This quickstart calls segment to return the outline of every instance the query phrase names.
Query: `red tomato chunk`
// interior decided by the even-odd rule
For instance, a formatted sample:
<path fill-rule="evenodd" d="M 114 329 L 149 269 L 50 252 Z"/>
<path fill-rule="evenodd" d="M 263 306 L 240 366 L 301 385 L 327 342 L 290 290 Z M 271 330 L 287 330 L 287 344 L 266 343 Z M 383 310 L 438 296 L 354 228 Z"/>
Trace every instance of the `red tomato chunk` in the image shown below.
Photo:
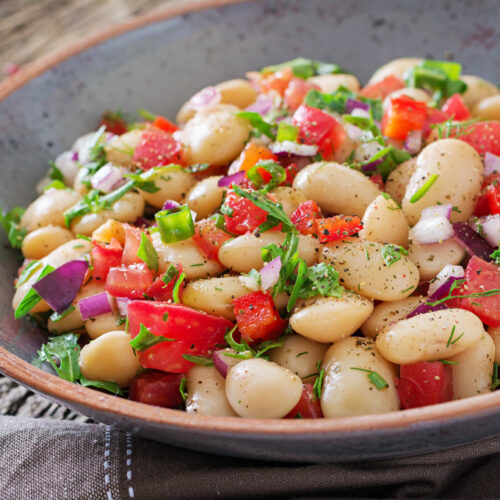
<path fill-rule="evenodd" d="M 153 283 L 153 277 L 152 273 L 145 264 L 137 264 L 130 266 L 114 267 L 109 270 L 106 282 L 106 291 L 116 297 L 143 298 L 144 294 Z"/>
<path fill-rule="evenodd" d="M 133 160 L 136 165 L 143 170 L 148 170 L 154 167 L 167 165 L 173 163 L 182 164 L 182 146 L 169 134 L 160 130 L 147 130 L 142 133 L 141 139 L 134 151 Z"/>
<path fill-rule="evenodd" d="M 421 130 L 424 126 L 427 116 L 427 107 L 425 103 L 417 101 L 405 95 L 391 99 L 388 109 L 384 113 L 382 121 L 382 130 L 385 136 L 393 139 L 404 140 L 410 131 L 415 130 Z"/>
<path fill-rule="evenodd" d="M 179 388 L 183 374 L 174 374 L 157 371 L 149 371 L 138 375 L 132 381 L 129 387 L 129 399 L 143 403 L 168 408 L 173 408 L 180 407 L 182 403 L 182 399 Z"/>
<path fill-rule="evenodd" d="M 332 241 L 344 239 L 355 234 L 360 231 L 363 227 L 361 220 L 358 216 L 341 216 L 340 215 L 327 218 L 321 218 L 316 220 L 318 234 L 320 243 L 325 243 Z"/>
<path fill-rule="evenodd" d="M 109 244 L 106 244 L 94 241 L 93 244 L 95 245 L 91 252 L 93 268 L 93 276 L 94 280 L 104 282 L 106 281 L 110 268 L 120 266 L 122 259 L 122 246 L 114 237 Z"/>
<path fill-rule="evenodd" d="M 192 236 L 193 240 L 206 256 L 210 259 L 218 262 L 218 253 L 220 248 L 224 242 L 231 238 L 231 236 L 221 229 L 216 226 L 214 219 L 205 219 L 195 223 L 195 234 Z"/>
<path fill-rule="evenodd" d="M 315 201 L 310 200 L 300 204 L 298 208 L 293 213 L 291 217 L 292 222 L 301 234 L 316 234 L 317 230 L 316 219 L 321 217 L 321 210 Z"/>
<path fill-rule="evenodd" d="M 156 300 L 163 301 L 173 300 L 173 292 L 174 286 L 179 277 L 182 272 L 182 266 L 179 264 L 174 265 L 178 270 L 176 275 L 174 276 L 172 280 L 167 283 L 166 284 L 163 280 L 165 273 L 155 279 L 151 286 L 145 291 L 145 295 L 152 298 Z M 182 292 L 184 288 L 184 280 L 179 287 L 179 296 L 182 297 Z"/>
<path fill-rule="evenodd" d="M 313 392 L 313 384 L 303 384 L 303 389 L 301 397 L 297 405 L 283 418 L 323 418 L 323 416 L 320 401 Z"/>
<path fill-rule="evenodd" d="M 232 191 L 230 191 L 227 196 L 225 202 L 226 207 L 232 211 L 232 215 L 224 215 L 226 229 L 231 233 L 241 235 L 248 232 L 252 232 L 261 224 L 266 221 L 268 213 L 264 210 L 252 203 L 251 201 L 236 194 Z"/>
<path fill-rule="evenodd" d="M 382 81 L 372 84 L 367 85 L 360 91 L 360 95 L 367 98 L 374 99 L 378 99 L 383 100 L 390 94 L 395 91 L 401 89 L 405 87 L 404 81 L 397 77 L 393 75 L 389 75 L 382 80 Z"/>

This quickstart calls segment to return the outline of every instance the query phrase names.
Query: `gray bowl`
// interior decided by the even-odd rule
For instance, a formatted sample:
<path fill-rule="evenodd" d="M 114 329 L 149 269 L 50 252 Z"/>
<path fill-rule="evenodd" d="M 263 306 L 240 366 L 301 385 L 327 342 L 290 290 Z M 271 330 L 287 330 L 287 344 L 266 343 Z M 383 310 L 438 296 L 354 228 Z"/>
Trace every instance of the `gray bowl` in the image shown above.
<path fill-rule="evenodd" d="M 133 114 L 140 106 L 173 117 L 180 104 L 203 86 L 241 75 L 246 71 L 300 56 L 335 62 L 365 80 L 380 65 L 396 57 L 417 56 L 440 59 L 456 59 L 464 64 L 465 73 L 481 75 L 495 82 L 500 80 L 500 55 L 495 21 L 500 16 L 500 4 L 494 0 L 463 2 L 364 0 L 307 0 L 235 2 L 216 0 L 187 7 L 177 7 L 127 23 L 32 65 L 0 87 L 0 204 L 5 207 L 28 204 L 34 197 L 34 187 L 56 154 L 68 148 L 76 137 L 95 127 L 103 109 L 119 109 Z M 385 458 L 429 452 L 489 437 L 500 433 L 500 392 L 426 408 L 383 415 L 312 421 L 272 421 L 206 417 L 138 404 L 70 384 L 29 364 L 47 334 L 26 321 L 15 321 L 11 310 L 12 282 L 21 259 L 19 255 L 2 244 L 0 272 L 0 370 L 30 388 L 95 419 L 158 441 L 208 452 L 266 460 L 332 462 Z"/>

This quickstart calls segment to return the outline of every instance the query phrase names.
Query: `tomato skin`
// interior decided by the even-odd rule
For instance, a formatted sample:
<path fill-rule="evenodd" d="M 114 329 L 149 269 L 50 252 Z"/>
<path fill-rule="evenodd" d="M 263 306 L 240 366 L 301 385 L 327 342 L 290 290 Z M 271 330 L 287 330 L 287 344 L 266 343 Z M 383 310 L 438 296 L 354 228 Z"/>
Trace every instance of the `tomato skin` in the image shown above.
<path fill-rule="evenodd" d="M 165 273 L 155 279 L 151 285 L 145 292 L 147 296 L 159 301 L 164 301 L 173 300 L 173 292 L 174 286 L 177 280 L 182 272 L 182 266 L 179 264 L 174 265 L 178 270 L 177 274 L 174 277 L 168 284 L 165 284 L 162 279 Z M 179 297 L 183 296 L 181 295 L 184 288 L 184 280 L 179 287 Z"/>
<path fill-rule="evenodd" d="M 307 384 L 303 384 L 303 389 L 301 397 L 297 405 L 283 418 L 323 418 L 323 416 L 320 401 L 313 392 L 313 384 L 305 383 Z"/>
<path fill-rule="evenodd" d="M 483 122 L 477 122 L 470 125 L 463 131 L 461 131 L 458 138 L 472 146 L 478 153 L 483 155 L 487 152 L 497 155 L 500 155 L 500 121 L 485 121 Z M 455 133 L 453 130 L 449 137 L 455 137 Z"/>
<path fill-rule="evenodd" d="M 488 204 L 489 214 L 500 214 L 500 185 L 490 185 L 486 188 L 485 195 Z"/>
<path fill-rule="evenodd" d="M 448 98 L 442 107 L 442 111 L 444 112 L 451 118 L 458 121 L 462 121 L 470 119 L 471 115 L 468 108 L 460 94 L 454 94 Z"/>
<path fill-rule="evenodd" d="M 262 93 L 266 93 L 272 90 L 277 92 L 283 97 L 290 82 L 294 77 L 293 73 L 291 68 L 283 68 L 283 69 L 274 73 L 270 73 L 261 75 L 260 74 L 256 84 L 260 87 Z"/>
<path fill-rule="evenodd" d="M 143 232 L 140 228 L 135 227 L 128 224 L 122 224 L 125 232 L 125 241 L 123 250 L 122 265 L 127 266 L 134 264 L 142 263 L 142 261 L 137 255 L 140 244 L 141 239 Z"/>
<path fill-rule="evenodd" d="M 122 259 L 122 252 L 123 252 L 121 244 L 113 237 L 109 245 L 95 241 L 93 241 L 94 247 L 91 252 L 92 260 L 92 267 L 93 279 L 97 281 L 105 282 L 107 278 L 110 268 L 120 266 Z"/>
<path fill-rule="evenodd" d="M 320 87 L 314 83 L 308 82 L 300 78 L 293 78 L 290 82 L 284 94 L 284 101 L 289 110 L 294 111 L 301 105 L 309 91 L 313 89 L 320 90 Z"/>
<path fill-rule="evenodd" d="M 181 406 L 182 400 L 179 387 L 184 374 L 179 374 L 167 373 L 159 371 L 149 371 L 137 375 L 131 382 L 129 388 L 129 399 L 135 401 L 151 405 L 169 408 L 175 408 Z"/>
<path fill-rule="evenodd" d="M 379 82 L 365 86 L 359 93 L 361 96 L 372 99 L 379 99 L 383 100 L 391 93 L 397 90 L 404 88 L 405 84 L 403 80 L 399 78 L 394 75 L 389 75 Z"/>
<path fill-rule="evenodd" d="M 182 357 L 183 354 L 207 356 L 212 352 L 216 344 L 223 344 L 226 332 L 233 327 L 233 323 L 227 319 L 206 314 L 183 305 L 157 301 L 148 301 L 139 300 L 128 303 L 129 332 L 132 338 L 138 335 L 141 323 L 154 335 L 175 339 L 177 341 L 162 342 L 138 353 L 140 363 L 144 367 L 175 373 L 186 373 L 193 364 Z"/>
<path fill-rule="evenodd" d="M 406 409 L 432 405 L 452 400 L 453 398 L 453 374 L 451 366 L 437 361 L 432 362 L 422 362 L 400 366 L 400 377 L 396 381 L 396 385 L 402 408 Z"/>
<path fill-rule="evenodd" d="M 305 235 L 310 234 L 317 234 L 317 230 L 316 219 L 322 217 L 321 210 L 315 201 L 309 199 L 308 201 L 301 203 L 297 209 L 292 214 L 290 219 L 300 233 Z"/>
<path fill-rule="evenodd" d="M 409 132 L 413 130 L 418 130 L 422 129 L 426 121 L 427 115 L 427 107 L 425 103 L 416 101 L 409 97 L 404 95 L 399 97 L 391 99 L 388 109 L 385 112 L 382 119 L 382 129 L 385 136 L 393 139 L 404 140 Z"/>
<path fill-rule="evenodd" d="M 474 211 L 474 215 L 478 217 L 482 217 L 490 214 L 490 210 L 489 203 L 487 196 L 485 194 L 479 196 Z"/>
<path fill-rule="evenodd" d="M 339 215 L 327 218 L 320 218 L 316 220 L 318 235 L 320 243 L 326 243 L 331 241 L 340 240 L 353 235 L 360 231 L 363 227 L 361 220 L 358 216 L 344 216 Z"/>
<path fill-rule="evenodd" d="M 119 115 L 119 114 L 108 111 L 106 111 L 102 116 L 99 126 L 105 125 L 106 131 L 116 135 L 121 135 L 127 132 L 128 128 L 126 120 Z"/>
<path fill-rule="evenodd" d="M 249 200 L 238 195 L 233 191 L 229 191 L 226 197 L 225 205 L 233 211 L 231 216 L 224 215 L 226 228 L 230 233 L 235 234 L 242 235 L 248 232 L 252 232 L 267 219 L 267 212 L 254 204 Z"/>
<path fill-rule="evenodd" d="M 431 126 L 439 124 L 445 122 L 450 118 L 448 114 L 441 110 L 434 108 L 427 107 L 427 116 L 423 128 L 423 137 L 427 138 L 433 130 Z"/>
<path fill-rule="evenodd" d="M 179 130 L 179 128 L 173 123 L 169 120 L 160 115 L 158 115 L 152 124 L 153 126 L 166 132 L 171 134 L 174 132 Z"/>
<path fill-rule="evenodd" d="M 489 290 L 496 289 L 500 289 L 500 268 L 495 264 L 491 262 L 487 262 L 477 256 L 473 256 L 468 263 L 465 274 L 465 281 L 464 294 L 471 294 L 482 293 Z M 487 297 L 466 297 L 461 299 L 461 307 L 477 315 L 484 324 L 495 327 L 500 326 L 500 294 Z"/>
<path fill-rule="evenodd" d="M 231 238 L 231 236 L 221 229 L 217 227 L 213 219 L 205 219 L 195 223 L 195 232 L 192 238 L 193 240 L 206 256 L 210 259 L 218 262 L 218 252 L 223 243 Z"/>
<path fill-rule="evenodd" d="M 379 187 L 381 191 L 384 191 L 385 188 L 383 178 L 381 174 L 377 174 L 373 175 L 369 178 L 373 183 Z"/>
<path fill-rule="evenodd" d="M 145 264 L 135 264 L 131 266 L 112 267 L 109 271 L 106 282 L 106 291 L 116 297 L 143 298 L 146 291 L 153 283 L 153 277 L 152 273 Z"/>
<path fill-rule="evenodd" d="M 161 130 L 154 130 L 150 129 L 143 132 L 139 143 L 135 149 L 133 156 L 133 161 L 137 166 L 143 170 L 148 170 L 154 167 L 167 165 L 172 163 L 183 164 L 182 153 L 182 145 L 174 139 L 171 135 Z"/>
<path fill-rule="evenodd" d="M 287 321 L 281 318 L 270 294 L 261 291 L 258 291 L 236 298 L 232 302 L 237 323 L 241 336 L 249 342 L 263 341 L 273 339 L 281 335 L 284 331 L 287 325 Z"/>

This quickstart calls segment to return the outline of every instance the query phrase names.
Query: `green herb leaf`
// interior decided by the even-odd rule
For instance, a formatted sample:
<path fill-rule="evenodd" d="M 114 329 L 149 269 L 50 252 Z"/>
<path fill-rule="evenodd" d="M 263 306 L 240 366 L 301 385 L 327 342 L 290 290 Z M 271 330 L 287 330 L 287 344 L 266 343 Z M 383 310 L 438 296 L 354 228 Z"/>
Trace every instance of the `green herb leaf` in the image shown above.
<path fill-rule="evenodd" d="M 13 248 L 21 248 L 23 240 L 27 233 L 26 229 L 20 225 L 21 218 L 25 210 L 21 207 L 16 207 L 8 212 L 1 210 L 0 213 L 0 222 L 7 236 L 8 241 Z"/>
<path fill-rule="evenodd" d="M 189 172 L 187 173 L 193 174 L 205 171 L 206 170 L 210 167 L 210 163 L 204 163 L 200 164 L 194 164 L 184 167 L 183 166 L 183 170 Z"/>
<path fill-rule="evenodd" d="M 185 273 L 181 273 L 179 277 L 174 285 L 172 295 L 174 303 L 180 303 L 179 293 L 181 284 L 182 284 L 186 276 Z"/>
<path fill-rule="evenodd" d="M 54 180 L 51 182 L 43 188 L 43 190 L 44 192 L 49 190 L 52 189 L 59 189 L 57 190 L 67 189 L 67 187 L 62 181 L 58 180 Z"/>
<path fill-rule="evenodd" d="M 178 270 L 175 266 L 171 265 L 169 265 L 169 267 L 162 277 L 162 280 L 165 284 L 165 286 L 169 284 L 177 275 L 178 274 Z"/>
<path fill-rule="evenodd" d="M 463 298 L 472 298 L 487 297 L 496 295 L 500 294 L 500 289 L 493 289 L 482 292 L 460 295 L 453 295 L 454 290 L 464 283 L 465 283 L 466 279 L 458 279 L 453 282 L 448 295 L 443 298 L 433 302 L 425 302 L 425 304 L 429 306 L 434 307 L 447 301 L 452 299 Z"/>
<path fill-rule="evenodd" d="M 258 162 L 248 170 L 246 175 L 251 181 L 253 185 L 260 189 L 262 193 L 268 192 L 286 180 L 286 171 L 282 166 L 270 160 L 266 160 Z M 272 178 L 268 181 L 265 181 L 262 176 L 262 170 L 264 170 L 270 174 Z"/>
<path fill-rule="evenodd" d="M 402 259 L 402 255 L 408 255 L 408 251 L 404 247 L 392 244 L 388 244 L 383 246 L 381 250 L 381 254 L 385 264 L 389 267 L 393 264 Z"/>
<path fill-rule="evenodd" d="M 124 392 L 116 382 L 106 381 L 89 380 L 82 376 L 81 376 L 79 381 L 82 386 L 87 387 L 91 387 L 99 389 L 104 390 L 113 394 L 116 395 L 124 396 Z"/>
<path fill-rule="evenodd" d="M 60 313 L 54 312 L 51 315 L 49 319 L 53 322 L 57 322 L 59 321 L 75 310 L 75 306 L 71 305 L 64 311 Z"/>
<path fill-rule="evenodd" d="M 49 161 L 50 170 L 49 171 L 49 176 L 51 180 L 57 180 L 62 182 L 64 181 L 64 177 L 61 171 L 53 161 Z"/>
<path fill-rule="evenodd" d="M 282 70 L 286 68 L 290 68 L 295 76 L 305 79 L 315 75 L 335 74 L 344 73 L 346 72 L 338 65 L 331 63 L 324 63 L 322 62 L 300 57 L 277 65 L 264 67 L 261 71 L 261 73 L 274 73 Z"/>
<path fill-rule="evenodd" d="M 288 123 L 284 121 L 281 121 L 278 126 L 276 141 L 281 142 L 287 141 L 296 142 L 298 135 L 299 131 L 299 127 Z"/>
<path fill-rule="evenodd" d="M 498 363 L 496 362 L 495 361 L 493 369 L 492 380 L 490 388 L 491 392 L 499 388 L 500 387 L 500 383 Z"/>
<path fill-rule="evenodd" d="M 323 382 L 325 373 L 325 369 L 321 369 L 318 376 L 315 381 L 313 387 L 313 392 L 318 399 L 321 399 L 322 390 L 323 386 Z"/>
<path fill-rule="evenodd" d="M 188 361 L 192 362 L 193 363 L 205 366 L 213 366 L 214 364 L 211 358 L 187 354 L 182 354 L 182 357 Z"/>
<path fill-rule="evenodd" d="M 149 269 L 153 271 L 158 272 L 158 255 L 153 245 L 146 234 L 142 233 L 139 247 L 137 252 L 137 256 L 146 264 Z"/>
<path fill-rule="evenodd" d="M 138 114 L 147 121 L 153 122 L 156 120 L 157 116 L 157 115 L 143 108 L 141 108 L 137 110 L 137 112 Z"/>
<path fill-rule="evenodd" d="M 35 260 L 31 262 L 23 269 L 16 283 L 16 288 L 18 288 L 27 281 L 30 277 L 42 264 L 39 260 Z"/>
<path fill-rule="evenodd" d="M 245 119 L 255 128 L 265 135 L 275 141 L 276 137 L 273 131 L 273 125 L 263 119 L 263 118 L 259 113 L 255 112 L 245 111 L 235 113 L 235 116 Z"/>
<path fill-rule="evenodd" d="M 147 327 L 145 327 L 141 322 L 139 334 L 130 341 L 130 344 L 135 351 L 143 351 L 158 344 L 165 342 L 172 342 L 177 340 L 161 336 L 152 334 Z"/>
<path fill-rule="evenodd" d="M 356 367 L 351 367 L 351 370 L 354 370 L 366 372 L 369 380 L 376 388 L 378 390 L 382 390 L 388 387 L 389 384 L 387 382 L 381 375 L 376 372 L 372 370 L 365 369 Z"/>
<path fill-rule="evenodd" d="M 497 248 L 490 256 L 494 261 L 496 265 L 500 266 L 500 248 Z"/>
<path fill-rule="evenodd" d="M 187 392 L 186 388 L 187 384 L 187 380 L 184 376 L 180 381 L 179 390 L 183 401 L 186 402 L 187 398 Z"/>
<path fill-rule="evenodd" d="M 425 195 L 431 188 L 438 179 L 439 178 L 439 174 L 432 174 L 429 178 L 413 195 L 410 199 L 410 203 L 415 203 L 422 199 Z"/>
<path fill-rule="evenodd" d="M 48 362 L 60 377 L 71 382 L 78 380 L 81 375 L 79 365 L 79 361 L 80 347 L 78 343 L 78 336 L 72 333 L 53 337 L 49 337 L 49 341 L 41 346 L 41 348 L 38 352 L 38 356 L 37 360 L 39 363 Z"/>
<path fill-rule="evenodd" d="M 24 297 L 17 307 L 15 311 L 15 319 L 19 319 L 29 313 L 38 302 L 42 299 L 38 293 L 32 288 L 31 288 Z M 52 272 L 55 268 L 47 264 L 42 270 L 37 280 L 38 281 L 48 274 Z"/>

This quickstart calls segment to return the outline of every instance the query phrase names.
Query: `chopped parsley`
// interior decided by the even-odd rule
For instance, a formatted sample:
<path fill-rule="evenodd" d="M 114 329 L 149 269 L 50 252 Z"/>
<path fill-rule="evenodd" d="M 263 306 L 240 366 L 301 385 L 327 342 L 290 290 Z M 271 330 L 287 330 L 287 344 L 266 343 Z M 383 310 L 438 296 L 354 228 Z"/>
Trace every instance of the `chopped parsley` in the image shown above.
<path fill-rule="evenodd" d="M 452 328 L 450 335 L 447 342 L 446 347 L 450 347 L 448 346 L 453 345 L 456 343 L 463 337 L 465 332 L 464 332 L 456 338 L 454 338 L 454 334 L 456 329 L 456 325 L 455 324 Z"/>
<path fill-rule="evenodd" d="M 186 276 L 185 273 L 181 273 L 174 285 L 172 295 L 174 303 L 180 303 L 180 299 L 179 295 L 180 287 L 184 280 Z"/>
<path fill-rule="evenodd" d="M 432 174 L 426 182 L 414 193 L 410 199 L 410 203 L 415 203 L 422 199 L 425 195 L 431 188 L 439 178 L 439 174 Z"/>
<path fill-rule="evenodd" d="M 169 342 L 176 341 L 176 339 L 167 338 L 162 336 L 152 334 L 147 327 L 145 327 L 141 322 L 139 334 L 130 341 L 130 344 L 135 351 L 143 351 L 158 344 L 165 342 Z"/>
<path fill-rule="evenodd" d="M 324 369 L 321 369 L 318 376 L 315 381 L 313 387 L 313 392 L 318 399 L 321 399 L 323 384 L 324 379 L 325 371 Z"/>
<path fill-rule="evenodd" d="M 276 135 L 273 131 L 275 127 L 270 123 L 264 120 L 264 119 L 258 112 L 245 111 L 235 113 L 235 116 L 245 119 L 255 128 L 262 133 L 274 141 L 276 139 Z"/>
<path fill-rule="evenodd" d="M 500 382 L 498 364 L 496 361 L 494 364 L 492 376 L 492 380 L 490 388 L 491 392 L 499 388 L 500 386 Z"/>
<path fill-rule="evenodd" d="M 408 255 L 408 251 L 404 247 L 392 244 L 388 244 L 383 246 L 381 250 L 381 254 L 385 264 L 389 267 L 393 264 L 402 259 L 402 255 Z"/>
<path fill-rule="evenodd" d="M 196 364 L 206 366 L 213 366 L 214 364 L 211 358 L 187 354 L 182 354 L 182 357 L 188 361 L 189 361 Z"/>
<path fill-rule="evenodd" d="M 367 376 L 370 382 L 375 386 L 377 390 L 382 390 L 388 387 L 389 384 L 387 382 L 381 375 L 376 372 L 372 370 L 356 367 L 351 367 L 351 370 L 355 370 L 365 372 L 367 373 Z"/>
<path fill-rule="evenodd" d="M 8 241 L 13 248 L 21 248 L 23 240 L 27 233 L 27 229 L 21 226 L 20 225 L 21 218 L 24 213 L 25 209 L 21 207 L 16 207 L 7 212 L 3 210 L 0 210 L 0 222 L 7 236 Z"/>
<path fill-rule="evenodd" d="M 300 57 L 277 65 L 267 66 L 261 70 L 261 73 L 274 73 L 278 71 L 282 71 L 283 69 L 290 68 L 295 76 L 305 79 L 312 77 L 310 76 L 345 73 L 347 72 L 336 64 L 323 62 Z"/>

